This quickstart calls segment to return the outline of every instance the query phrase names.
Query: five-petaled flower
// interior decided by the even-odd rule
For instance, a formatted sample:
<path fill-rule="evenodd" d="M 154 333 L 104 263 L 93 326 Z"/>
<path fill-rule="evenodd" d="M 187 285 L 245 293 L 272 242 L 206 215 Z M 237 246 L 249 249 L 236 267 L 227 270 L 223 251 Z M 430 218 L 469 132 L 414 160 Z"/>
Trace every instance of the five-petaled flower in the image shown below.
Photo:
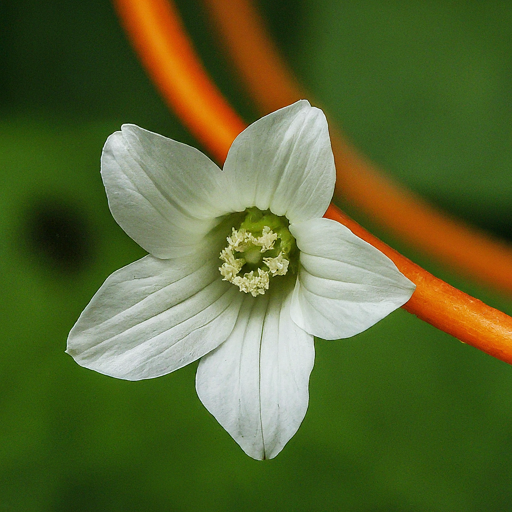
<path fill-rule="evenodd" d="M 346 338 L 362 332 L 410 299 L 415 286 L 397 270 L 392 261 L 337 222 L 322 218 L 334 193 L 335 171 L 327 124 L 323 113 L 302 100 L 256 121 L 238 136 L 230 148 L 223 170 L 194 148 L 128 124 L 108 138 L 102 154 L 101 171 L 112 213 L 118 224 L 150 254 L 112 274 L 93 297 L 69 335 L 67 351 L 80 365 L 114 377 L 131 380 L 160 377 L 200 358 L 196 380 L 197 393 L 205 406 L 251 458 L 274 458 L 296 432 L 305 415 L 308 404 L 308 383 L 314 360 L 314 336 L 326 339 Z"/>

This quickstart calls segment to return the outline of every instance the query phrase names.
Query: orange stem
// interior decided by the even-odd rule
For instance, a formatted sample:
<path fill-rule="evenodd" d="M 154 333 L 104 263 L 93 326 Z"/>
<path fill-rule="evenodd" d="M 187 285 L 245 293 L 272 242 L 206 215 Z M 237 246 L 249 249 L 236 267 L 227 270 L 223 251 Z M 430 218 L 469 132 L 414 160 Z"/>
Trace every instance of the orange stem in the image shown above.
<path fill-rule="evenodd" d="M 326 213 L 326 217 L 337 221 L 345 225 L 355 234 L 381 251 L 394 261 L 400 271 L 416 284 L 416 289 L 411 298 L 403 307 L 412 314 L 464 342 L 512 365 L 512 318 L 504 313 L 491 307 L 444 282 L 426 271 L 396 251 L 364 229 L 335 206 L 331 205 Z"/>
<path fill-rule="evenodd" d="M 232 142 L 244 125 L 211 83 L 207 86 L 209 79 L 201 66 L 183 29 L 175 9 L 163 0 L 115 0 L 118 11 L 137 50 L 167 101 L 176 111 L 183 121 L 210 150 L 222 161 Z M 404 274 L 417 284 L 417 288 L 411 299 L 404 307 L 410 312 L 463 341 L 507 362 L 512 363 L 512 318 L 474 299 L 436 278 L 395 251 L 366 231 L 332 204 L 325 216 L 345 224 L 356 234 L 387 254 Z M 204 109 L 210 110 L 208 116 L 204 116 Z M 189 92 L 186 88 L 188 83 L 191 88 Z"/>
<path fill-rule="evenodd" d="M 507 292 L 512 292 L 512 247 L 439 211 L 415 194 L 394 182 L 356 152 L 338 132 L 331 135 L 337 167 L 336 193 L 353 204 L 395 235 L 458 270 Z M 300 86 L 290 70 L 286 65 L 265 29 L 263 21 L 249 0 L 202 0 L 205 5 L 249 91 L 264 113 L 268 113 L 305 97 L 310 97 Z"/>
<path fill-rule="evenodd" d="M 245 123 L 233 110 L 209 78 L 196 55 L 183 27 L 182 23 L 174 5 L 164 0 L 139 1 L 127 0 L 114 0 L 114 4 L 134 47 L 151 77 L 165 100 L 191 132 L 218 161 L 223 161 L 233 140 L 245 127 Z"/>

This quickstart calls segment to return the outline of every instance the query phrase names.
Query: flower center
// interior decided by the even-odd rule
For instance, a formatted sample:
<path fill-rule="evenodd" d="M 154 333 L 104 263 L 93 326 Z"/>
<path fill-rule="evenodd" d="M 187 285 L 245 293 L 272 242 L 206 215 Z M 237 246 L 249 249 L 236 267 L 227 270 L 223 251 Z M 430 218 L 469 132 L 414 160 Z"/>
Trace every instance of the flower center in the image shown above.
<path fill-rule="evenodd" d="M 246 212 L 245 218 L 238 229 L 232 228 L 231 236 L 227 237 L 228 245 L 220 252 L 220 259 L 224 262 L 219 270 L 224 279 L 239 287 L 241 292 L 249 293 L 255 297 L 263 294 L 269 289 L 270 281 L 274 277 L 286 275 L 290 269 L 290 262 L 294 263 L 293 256 L 296 249 L 295 241 L 288 228 L 288 222 L 286 218 L 277 216 L 267 211 L 262 211 L 256 208 L 249 208 Z"/>

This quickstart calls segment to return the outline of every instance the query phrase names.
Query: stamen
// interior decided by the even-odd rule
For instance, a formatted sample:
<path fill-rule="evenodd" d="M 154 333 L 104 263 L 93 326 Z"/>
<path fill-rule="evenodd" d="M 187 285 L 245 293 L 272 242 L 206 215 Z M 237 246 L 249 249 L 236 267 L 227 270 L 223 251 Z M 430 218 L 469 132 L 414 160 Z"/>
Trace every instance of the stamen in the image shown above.
<path fill-rule="evenodd" d="M 261 294 L 262 296 L 269 287 L 269 273 L 265 271 L 258 267 L 258 275 L 254 275 L 254 271 L 247 273 L 242 277 L 237 275 L 231 282 L 239 287 L 240 291 L 247 293 L 251 293 L 255 297 Z"/>
<path fill-rule="evenodd" d="M 286 275 L 288 268 L 289 264 L 289 260 L 285 258 L 281 251 L 278 256 L 274 258 L 263 258 L 264 263 L 268 266 L 269 270 L 273 276 L 280 275 Z"/>
<path fill-rule="evenodd" d="M 245 261 L 242 257 L 238 259 L 234 257 L 234 255 L 232 250 L 229 246 L 221 252 L 220 258 L 225 262 L 219 269 L 224 279 L 232 282 L 239 272 L 245 263 Z"/>
<path fill-rule="evenodd" d="M 273 232 L 269 226 L 265 226 L 262 231 L 262 235 L 255 241 L 254 245 L 261 246 L 261 253 L 265 252 L 274 248 L 274 244 L 278 237 L 277 233 Z"/>
<path fill-rule="evenodd" d="M 282 245 L 281 235 L 275 232 L 268 226 L 259 227 L 256 235 L 244 228 L 237 229 L 232 228 L 231 236 L 227 237 L 228 246 L 221 251 L 220 258 L 224 262 L 219 270 L 224 280 L 228 281 L 237 286 L 241 292 L 249 293 L 255 297 L 262 295 L 269 289 L 270 278 L 277 276 L 283 276 L 287 274 L 290 262 L 286 251 L 280 250 L 279 254 L 275 255 Z M 251 271 L 241 273 L 244 266 Z M 281 240 L 280 245 L 276 246 L 277 239 Z M 263 257 L 266 252 L 269 256 Z"/>

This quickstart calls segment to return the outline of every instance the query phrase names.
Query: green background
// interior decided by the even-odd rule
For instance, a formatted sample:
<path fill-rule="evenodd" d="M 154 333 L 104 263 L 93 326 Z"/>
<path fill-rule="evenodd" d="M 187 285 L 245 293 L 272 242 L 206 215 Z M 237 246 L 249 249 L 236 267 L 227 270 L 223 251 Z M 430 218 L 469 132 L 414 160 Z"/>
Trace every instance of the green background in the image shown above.
<path fill-rule="evenodd" d="M 247 457 L 200 404 L 194 390 L 195 364 L 159 379 L 132 383 L 112 379 L 78 367 L 64 352 L 67 333 L 94 292 L 111 272 L 145 254 L 115 223 L 109 213 L 99 173 L 99 158 L 104 139 L 124 122 L 132 122 L 182 141 L 198 145 L 160 100 L 125 39 L 110 4 L 104 0 L 7 0 L 0 4 L 0 282 L 0 511 L 270 511 L 503 511 L 512 509 L 512 368 L 439 332 L 400 309 L 366 333 L 345 341 L 317 341 L 309 411 L 299 431 L 276 459 L 259 463 Z M 405 1 L 267 0 L 260 4 L 276 40 L 302 81 L 359 147 L 403 183 L 455 214 L 512 241 L 512 3 L 505 1 Z M 182 0 L 178 3 L 209 72 L 248 122 L 256 118 L 255 110 L 210 32 L 199 2 Z M 512 301 L 449 271 L 379 230 L 355 210 L 349 211 L 389 242 L 435 274 L 511 314 Z"/>

